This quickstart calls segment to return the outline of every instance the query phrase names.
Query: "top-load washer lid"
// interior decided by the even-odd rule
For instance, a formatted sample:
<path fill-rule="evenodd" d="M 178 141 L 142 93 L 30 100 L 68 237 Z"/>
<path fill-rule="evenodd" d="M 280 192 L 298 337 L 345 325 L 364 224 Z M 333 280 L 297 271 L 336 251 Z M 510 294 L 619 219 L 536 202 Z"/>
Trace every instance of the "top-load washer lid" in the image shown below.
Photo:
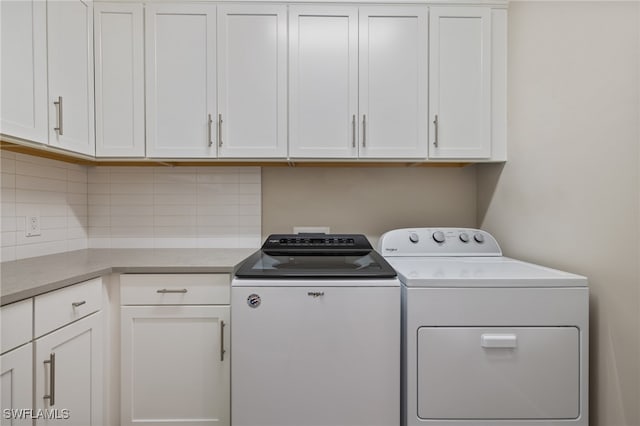
<path fill-rule="evenodd" d="M 397 274 L 387 261 L 374 250 L 364 235 L 356 234 L 280 234 L 269 236 L 260 250 L 245 260 L 236 272 L 236 278 L 293 279 L 297 278 L 312 279 L 366 279 L 395 278 Z"/>
<path fill-rule="evenodd" d="M 585 277 L 505 257 L 394 257 L 387 259 L 397 272 L 401 282 L 408 287 L 555 287 L 578 287 L 587 286 L 587 281 Z"/>
<path fill-rule="evenodd" d="M 396 270 L 401 281 L 408 287 L 572 287 L 587 286 L 587 279 L 581 276 L 525 262 L 503 257 L 502 252 L 495 238 L 485 231 L 466 228 L 408 228 L 389 231 L 380 238 L 379 250 Z"/>

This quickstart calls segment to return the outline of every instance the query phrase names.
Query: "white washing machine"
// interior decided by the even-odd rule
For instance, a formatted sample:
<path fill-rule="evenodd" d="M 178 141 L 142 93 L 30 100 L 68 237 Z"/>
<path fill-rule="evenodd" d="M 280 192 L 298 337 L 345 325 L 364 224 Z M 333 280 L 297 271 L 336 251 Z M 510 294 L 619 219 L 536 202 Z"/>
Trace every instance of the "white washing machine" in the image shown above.
<path fill-rule="evenodd" d="M 383 235 L 379 242 L 379 250 L 396 271 L 402 283 L 402 424 L 408 426 L 588 426 L 588 283 L 584 277 L 504 257 L 497 242 L 489 233 L 474 229 L 450 228 L 413 228 L 393 230 Z"/>
<path fill-rule="evenodd" d="M 231 426 L 399 426 L 400 420 L 401 289 L 395 271 L 371 246 L 363 235 L 298 234 L 269 236 L 260 250 L 243 262 L 232 281 L 231 296 L 231 378 Z"/>

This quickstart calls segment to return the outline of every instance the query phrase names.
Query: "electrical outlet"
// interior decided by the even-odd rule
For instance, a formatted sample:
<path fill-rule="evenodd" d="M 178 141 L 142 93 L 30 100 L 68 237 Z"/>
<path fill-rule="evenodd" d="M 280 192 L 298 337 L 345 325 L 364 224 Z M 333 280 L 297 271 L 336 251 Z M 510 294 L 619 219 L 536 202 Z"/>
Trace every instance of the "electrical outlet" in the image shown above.
<path fill-rule="evenodd" d="M 26 237 L 30 237 L 37 236 L 41 235 L 40 216 L 36 214 L 32 214 L 27 216 L 26 215 L 25 232 Z"/>
<path fill-rule="evenodd" d="M 322 233 L 329 234 L 330 232 L 330 227 L 326 226 L 294 226 L 293 229 L 293 233 L 295 234 L 306 233 Z"/>

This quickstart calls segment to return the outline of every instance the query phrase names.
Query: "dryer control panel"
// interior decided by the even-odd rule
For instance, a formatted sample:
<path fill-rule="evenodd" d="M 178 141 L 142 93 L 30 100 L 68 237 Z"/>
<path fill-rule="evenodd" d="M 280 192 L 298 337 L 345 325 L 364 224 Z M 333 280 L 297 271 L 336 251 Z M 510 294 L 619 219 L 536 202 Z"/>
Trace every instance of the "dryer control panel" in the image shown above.
<path fill-rule="evenodd" d="M 502 256 L 502 252 L 495 238 L 486 231 L 468 228 L 404 228 L 386 232 L 379 240 L 378 250 L 384 257 L 398 257 L 402 256 L 421 257 L 456 256 Z"/>

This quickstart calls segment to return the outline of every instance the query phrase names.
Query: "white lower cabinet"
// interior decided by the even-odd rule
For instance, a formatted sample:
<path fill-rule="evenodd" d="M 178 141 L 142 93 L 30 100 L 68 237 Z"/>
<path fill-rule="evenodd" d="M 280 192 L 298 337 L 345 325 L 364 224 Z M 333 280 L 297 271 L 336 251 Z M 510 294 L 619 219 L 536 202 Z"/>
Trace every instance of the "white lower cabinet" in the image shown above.
<path fill-rule="evenodd" d="M 0 388 L 1 406 L 3 411 L 0 424 L 3 426 L 26 426 L 32 424 L 31 416 L 24 411 L 32 408 L 32 342 L 10 351 L 0 356 Z M 10 410 L 8 414 L 5 410 Z"/>
<path fill-rule="evenodd" d="M 140 275 L 128 274 L 121 277 L 121 357 L 121 425 L 168 426 L 172 425 L 209 426 L 230 426 L 230 390 L 229 275 L 192 274 Z M 209 288 L 221 290 L 208 295 L 201 292 L 203 279 L 209 281 Z M 191 295 L 200 294 L 200 302 L 194 302 Z M 210 303 L 211 305 L 191 305 L 187 303 Z M 154 280 L 158 289 L 149 287 Z M 172 305 L 161 304 L 171 300 Z M 168 299 L 158 301 L 157 296 Z"/>
<path fill-rule="evenodd" d="M 101 313 L 98 312 L 35 340 L 35 398 L 36 410 L 45 410 L 45 415 L 36 419 L 35 425 L 95 426 L 102 425 L 103 370 L 102 359 L 102 324 Z"/>

